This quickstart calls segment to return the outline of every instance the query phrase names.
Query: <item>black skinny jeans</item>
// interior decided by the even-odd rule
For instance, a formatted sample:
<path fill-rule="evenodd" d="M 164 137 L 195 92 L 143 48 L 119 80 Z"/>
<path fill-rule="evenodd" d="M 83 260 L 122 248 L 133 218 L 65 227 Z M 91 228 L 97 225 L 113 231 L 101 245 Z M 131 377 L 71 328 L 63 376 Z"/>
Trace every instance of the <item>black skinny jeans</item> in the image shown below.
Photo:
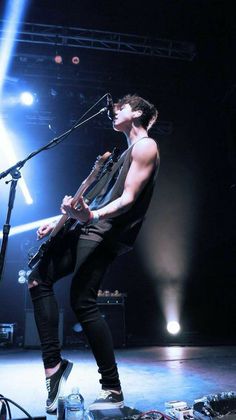
<path fill-rule="evenodd" d="M 56 366 L 61 360 L 60 344 L 58 336 L 59 313 L 56 299 L 53 290 L 53 285 L 56 281 L 65 276 L 73 272 L 70 294 L 71 306 L 77 318 L 81 325 L 90 345 L 98 366 L 98 371 L 101 375 L 100 383 L 103 389 L 120 389 L 120 383 L 114 354 L 112 338 L 108 325 L 101 315 L 97 305 L 97 293 L 104 275 L 115 256 L 103 244 L 94 241 L 81 239 L 77 230 L 70 231 L 44 255 L 36 273 L 31 272 L 31 281 L 35 278 L 39 281 L 39 285 L 30 289 L 31 296 L 34 308 L 35 319 L 41 343 L 42 351 L 42 356 L 45 368 L 50 368 Z"/>

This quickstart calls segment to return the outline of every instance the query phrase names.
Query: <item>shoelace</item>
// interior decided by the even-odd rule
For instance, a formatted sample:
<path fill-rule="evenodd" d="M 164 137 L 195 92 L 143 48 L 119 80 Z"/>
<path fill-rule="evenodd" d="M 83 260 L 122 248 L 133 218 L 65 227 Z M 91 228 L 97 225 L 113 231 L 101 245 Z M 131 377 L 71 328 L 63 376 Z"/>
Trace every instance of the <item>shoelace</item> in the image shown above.
<path fill-rule="evenodd" d="M 46 378 L 46 387 L 49 394 L 50 392 L 50 386 L 51 378 Z"/>
<path fill-rule="evenodd" d="M 106 399 L 108 396 L 112 394 L 112 392 L 108 390 L 101 390 L 100 394 L 99 395 L 98 399 Z"/>

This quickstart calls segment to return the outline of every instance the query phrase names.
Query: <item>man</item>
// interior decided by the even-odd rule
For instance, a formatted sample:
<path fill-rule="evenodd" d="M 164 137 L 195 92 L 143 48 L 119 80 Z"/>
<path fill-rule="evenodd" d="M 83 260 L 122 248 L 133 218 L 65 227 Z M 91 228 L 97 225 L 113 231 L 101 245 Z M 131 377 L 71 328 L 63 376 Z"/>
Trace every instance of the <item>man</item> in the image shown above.
<path fill-rule="evenodd" d="M 73 200 L 71 196 L 65 196 L 61 205 L 62 214 L 78 221 L 76 228 L 69 231 L 45 253 L 36 272 L 32 271 L 29 281 L 29 286 L 34 308 L 35 318 L 41 342 L 48 394 L 46 409 L 49 414 L 56 409 L 59 395 L 63 393 L 63 388 L 72 368 L 72 362 L 61 358 L 60 346 L 58 338 L 58 309 L 53 290 L 53 284 L 60 278 L 72 273 L 71 294 L 71 306 L 86 335 L 92 351 L 96 360 L 101 376 L 100 382 L 102 386 L 101 393 L 91 406 L 89 410 L 108 409 L 116 407 L 123 407 L 124 401 L 116 363 L 110 331 L 96 304 L 97 294 L 103 277 L 107 269 L 116 256 L 131 249 L 141 226 L 152 196 L 153 188 L 160 160 L 158 148 L 156 142 L 148 136 L 148 131 L 157 119 L 158 113 L 154 105 L 136 95 L 126 95 L 114 105 L 113 129 L 126 135 L 128 147 L 119 160 L 116 171 L 111 171 L 109 180 L 89 206 L 82 196 L 79 201 L 79 206 L 73 207 Z M 42 239 L 52 231 L 54 225 L 43 225 L 37 232 L 38 238 Z"/>

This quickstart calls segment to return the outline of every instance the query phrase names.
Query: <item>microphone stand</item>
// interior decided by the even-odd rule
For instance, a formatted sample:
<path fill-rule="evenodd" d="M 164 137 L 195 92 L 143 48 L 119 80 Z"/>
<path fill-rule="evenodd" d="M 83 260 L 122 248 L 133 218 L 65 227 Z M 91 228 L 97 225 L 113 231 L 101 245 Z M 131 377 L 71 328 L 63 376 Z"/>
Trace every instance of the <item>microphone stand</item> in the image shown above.
<path fill-rule="evenodd" d="M 5 223 L 3 226 L 3 236 L 0 253 L 0 283 L 2 279 L 5 261 L 5 257 L 7 248 L 9 234 L 11 226 L 10 221 L 15 199 L 16 189 L 18 181 L 21 177 L 20 169 L 25 165 L 25 163 L 36 155 L 45 150 L 47 150 L 55 146 L 64 140 L 76 129 L 85 123 L 92 119 L 98 115 L 107 111 L 107 107 L 102 108 L 98 112 L 94 114 L 82 121 L 81 120 L 94 106 L 104 98 L 108 94 L 106 94 L 81 117 L 70 129 L 63 133 L 59 136 L 54 138 L 48 143 L 42 147 L 32 152 L 24 159 L 18 162 L 0 174 L 0 180 L 10 174 L 12 178 L 8 181 L 4 181 L 8 184 L 11 183 L 8 202 L 8 209 Z"/>

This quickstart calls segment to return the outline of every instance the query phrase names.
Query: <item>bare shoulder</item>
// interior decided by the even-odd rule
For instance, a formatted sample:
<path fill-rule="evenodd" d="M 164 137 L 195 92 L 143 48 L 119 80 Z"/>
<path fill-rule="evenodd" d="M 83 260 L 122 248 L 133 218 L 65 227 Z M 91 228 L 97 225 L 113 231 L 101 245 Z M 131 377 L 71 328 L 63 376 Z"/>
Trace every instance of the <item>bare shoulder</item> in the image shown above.
<path fill-rule="evenodd" d="M 132 157 L 134 160 L 151 161 L 155 160 L 159 160 L 159 152 L 157 144 L 155 140 L 149 137 L 147 137 L 137 142 L 134 146 L 132 152 Z"/>

